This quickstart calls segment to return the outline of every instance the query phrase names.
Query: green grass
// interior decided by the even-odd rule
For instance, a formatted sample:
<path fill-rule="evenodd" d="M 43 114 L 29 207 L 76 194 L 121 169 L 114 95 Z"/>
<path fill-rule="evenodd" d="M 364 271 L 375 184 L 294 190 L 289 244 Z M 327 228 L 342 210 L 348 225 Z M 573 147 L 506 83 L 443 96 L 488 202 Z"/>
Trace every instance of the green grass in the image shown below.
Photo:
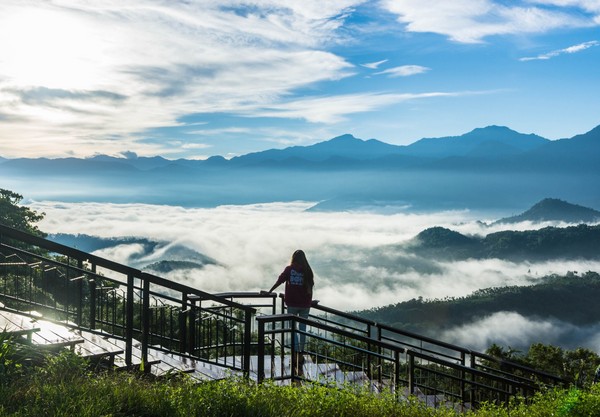
<path fill-rule="evenodd" d="M 201 416 L 205 417 L 252 416 L 269 417 L 302 416 L 333 417 L 340 416 L 363 417 L 387 416 L 408 417 L 442 417 L 463 415 L 473 417 L 600 416 L 600 386 L 594 386 L 589 390 L 569 389 L 544 392 L 527 402 L 515 401 L 507 407 L 491 405 L 461 414 L 449 409 L 432 409 L 413 399 L 399 401 L 391 394 L 376 395 L 356 390 L 342 390 L 313 385 L 283 387 L 268 383 L 258 385 L 251 381 L 236 379 L 195 383 L 186 376 L 176 376 L 168 380 L 157 380 L 149 376 L 125 372 L 93 372 L 85 361 L 76 355 L 69 352 L 47 358 L 42 365 L 10 370 L 0 374 L 0 416 L 28 417 L 53 416 L 70 417 L 129 416 L 184 417 Z"/>

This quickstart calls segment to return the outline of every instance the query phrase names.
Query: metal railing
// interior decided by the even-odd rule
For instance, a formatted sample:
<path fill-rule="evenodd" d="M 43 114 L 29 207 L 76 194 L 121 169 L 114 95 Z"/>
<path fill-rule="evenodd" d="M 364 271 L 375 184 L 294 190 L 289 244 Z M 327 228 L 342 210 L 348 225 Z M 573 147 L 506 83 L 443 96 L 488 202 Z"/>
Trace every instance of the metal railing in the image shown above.
<path fill-rule="evenodd" d="M 391 390 L 399 395 L 419 394 L 434 402 L 447 402 L 476 405 L 482 401 L 507 402 L 512 395 L 530 396 L 544 385 L 560 385 L 563 381 L 558 377 L 484 354 L 382 324 L 313 302 L 309 319 L 287 315 L 281 294 L 258 292 L 239 292 L 211 294 L 84 252 L 4 226 L 0 224 L 0 296 L 6 307 L 21 311 L 35 310 L 73 326 L 125 341 L 125 361 L 128 366 L 136 366 L 132 353 L 134 342 L 139 342 L 142 362 L 148 364 L 148 352 L 150 348 L 230 368 L 261 380 L 267 378 L 285 381 L 307 380 L 319 383 L 339 385 L 340 380 L 332 375 L 340 373 L 342 381 L 367 384 L 372 391 Z M 286 366 L 284 362 L 298 356 L 293 339 L 302 332 L 306 339 L 304 355 L 311 360 L 312 371 L 303 374 L 300 367 Z M 255 354 L 256 362 L 253 370 L 252 358 Z"/>
<path fill-rule="evenodd" d="M 250 370 L 251 340 L 252 324 L 256 309 L 133 268 L 4 226 L 0 224 L 0 292 L 6 307 L 21 311 L 35 310 L 56 320 L 126 341 L 125 363 L 133 366 L 132 349 L 135 339 L 140 343 L 142 361 L 148 365 L 148 347 L 162 351 L 201 360 L 237 370 L 247 374 Z"/>
<path fill-rule="evenodd" d="M 372 390 L 388 389 L 401 395 L 418 394 L 434 405 L 446 403 L 475 406 L 485 401 L 508 404 L 510 397 L 529 397 L 544 387 L 561 385 L 565 382 L 560 377 L 469 349 L 379 323 L 313 302 L 308 320 L 286 314 L 282 294 L 238 294 L 247 299 L 260 296 L 273 298 L 266 305 L 277 314 L 273 315 L 258 316 L 258 378 L 305 380 L 330 384 L 331 380 L 313 375 L 298 375 L 298 368 L 282 366 L 284 357 L 294 357 L 295 347 L 291 341 L 301 332 L 306 336 L 306 348 L 304 354 L 311 358 L 313 364 L 326 363 L 335 365 L 343 372 L 352 374 L 363 373 Z M 271 364 L 265 368 L 264 355 L 271 360 Z M 306 325 L 307 331 L 299 330 L 299 323 Z M 281 367 L 277 373 L 273 369 L 276 363 Z M 236 300 L 235 293 L 230 293 L 231 299 Z M 286 376 L 283 372 L 284 368 L 290 371 Z M 355 375 L 349 379 L 355 380 Z"/>
<path fill-rule="evenodd" d="M 565 382 L 559 377 L 549 373 L 531 368 L 515 362 L 497 358 L 487 354 L 429 337 L 383 324 L 349 313 L 325 306 L 315 302 L 311 308 L 310 319 L 354 334 L 401 347 L 406 350 L 415 352 L 440 360 L 492 374 L 501 377 L 511 378 L 526 384 L 554 386 Z M 262 297 L 273 298 L 267 305 L 270 309 L 268 314 L 286 314 L 286 309 L 283 300 L 283 294 L 272 294 L 264 293 L 231 293 L 225 294 L 232 300 L 241 302 L 241 298 L 247 299 Z M 266 304 L 252 304 L 255 309 Z M 275 302 L 278 297 L 279 303 Z"/>
<path fill-rule="evenodd" d="M 475 407 L 484 402 L 508 404 L 511 397 L 529 397 L 539 390 L 539 385 L 532 381 L 493 374 L 432 355 L 402 347 L 398 344 L 378 340 L 317 321 L 287 314 L 258 316 L 258 351 L 257 380 L 270 379 L 293 382 L 304 381 L 339 387 L 351 382 L 353 386 L 360 385 L 373 392 L 388 391 L 402 397 L 417 395 L 432 406 Z M 306 338 L 306 348 L 301 354 L 310 360 L 303 368 L 284 363 L 284 359 L 293 360 L 298 352 L 293 341 L 301 332 Z M 300 324 L 306 325 L 306 331 L 300 330 Z M 277 340 L 274 350 L 272 340 Z"/>

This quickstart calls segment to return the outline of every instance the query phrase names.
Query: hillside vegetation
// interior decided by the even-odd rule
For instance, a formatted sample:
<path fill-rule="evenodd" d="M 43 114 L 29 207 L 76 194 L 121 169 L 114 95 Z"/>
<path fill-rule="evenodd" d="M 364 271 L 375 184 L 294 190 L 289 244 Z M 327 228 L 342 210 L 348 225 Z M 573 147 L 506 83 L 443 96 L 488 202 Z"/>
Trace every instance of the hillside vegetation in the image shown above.
<path fill-rule="evenodd" d="M 499 311 L 513 311 L 525 316 L 534 316 L 540 318 L 557 318 L 578 325 L 585 325 L 597 322 L 600 315 L 600 274 L 593 272 L 587 272 L 581 275 L 573 273 L 563 276 L 553 275 L 542 278 L 540 283 L 528 286 L 515 286 L 480 289 L 467 296 L 432 300 L 414 299 L 408 301 L 363 311 L 358 314 L 362 316 L 378 322 L 413 331 L 434 334 L 442 330 L 467 323 L 478 317 L 483 317 Z"/>
<path fill-rule="evenodd" d="M 495 258 L 516 261 L 532 261 L 554 259 L 600 259 L 600 225 L 591 226 L 584 224 L 562 228 L 556 227 L 546 227 L 538 230 L 518 231 L 503 231 L 489 234 L 483 238 L 466 236 L 446 228 L 440 227 L 433 227 L 420 232 L 409 246 L 408 250 L 421 256 L 445 260 L 451 260 Z"/>
<path fill-rule="evenodd" d="M 562 221 L 572 223 L 584 223 L 600 221 L 600 211 L 579 205 L 569 203 L 560 199 L 546 198 L 536 204 L 526 211 L 518 215 L 501 219 L 494 223 L 515 223 L 525 221 L 539 222 L 546 221 Z"/>

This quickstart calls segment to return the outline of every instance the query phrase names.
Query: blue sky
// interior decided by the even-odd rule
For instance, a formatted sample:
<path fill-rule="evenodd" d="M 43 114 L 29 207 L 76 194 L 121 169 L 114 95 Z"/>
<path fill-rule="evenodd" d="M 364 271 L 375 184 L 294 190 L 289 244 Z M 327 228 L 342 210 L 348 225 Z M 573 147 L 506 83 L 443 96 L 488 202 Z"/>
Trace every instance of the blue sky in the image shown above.
<path fill-rule="evenodd" d="M 316 143 L 348 132 L 362 139 L 376 138 L 392 144 L 409 144 L 421 138 L 463 134 L 475 128 L 495 124 L 557 140 L 585 132 L 600 124 L 600 0 L 523 0 L 519 1 L 463 0 L 448 1 L 402 0 L 361 1 L 345 0 L 184 1 L 117 0 L 75 1 L 0 0 L 0 157 L 86 157 L 96 154 L 154 156 L 203 159 L 212 155 L 232 156 L 273 148 Z"/>

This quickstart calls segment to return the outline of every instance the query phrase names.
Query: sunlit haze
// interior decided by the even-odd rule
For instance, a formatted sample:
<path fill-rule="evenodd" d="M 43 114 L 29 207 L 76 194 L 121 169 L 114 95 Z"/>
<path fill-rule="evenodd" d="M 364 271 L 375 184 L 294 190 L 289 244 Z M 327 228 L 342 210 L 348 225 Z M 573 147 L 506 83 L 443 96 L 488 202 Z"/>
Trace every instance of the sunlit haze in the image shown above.
<path fill-rule="evenodd" d="M 410 144 L 421 138 L 461 134 L 486 125 L 504 125 L 524 133 L 534 133 L 553 140 L 583 133 L 599 124 L 600 3 L 596 1 L 523 0 L 508 2 L 489 0 L 440 2 L 395 0 L 363 1 L 350 0 L 262 1 L 204 1 L 102 0 L 92 2 L 79 0 L 37 1 L 5 0 L 0 3 L 0 154 L 1 158 L 85 156 L 131 152 L 143 156 L 201 159 L 214 155 L 232 156 L 293 145 L 310 145 L 348 132 L 362 139 L 375 138 L 393 144 Z"/>

